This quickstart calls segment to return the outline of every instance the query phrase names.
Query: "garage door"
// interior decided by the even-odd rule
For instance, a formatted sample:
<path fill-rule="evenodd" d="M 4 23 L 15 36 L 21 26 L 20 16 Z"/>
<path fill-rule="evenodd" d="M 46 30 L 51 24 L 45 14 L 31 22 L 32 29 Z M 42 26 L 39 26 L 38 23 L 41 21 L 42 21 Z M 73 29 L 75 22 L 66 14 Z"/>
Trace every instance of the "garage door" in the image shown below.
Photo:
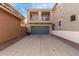
<path fill-rule="evenodd" d="M 32 26 L 31 29 L 31 34 L 49 34 L 49 26 Z"/>

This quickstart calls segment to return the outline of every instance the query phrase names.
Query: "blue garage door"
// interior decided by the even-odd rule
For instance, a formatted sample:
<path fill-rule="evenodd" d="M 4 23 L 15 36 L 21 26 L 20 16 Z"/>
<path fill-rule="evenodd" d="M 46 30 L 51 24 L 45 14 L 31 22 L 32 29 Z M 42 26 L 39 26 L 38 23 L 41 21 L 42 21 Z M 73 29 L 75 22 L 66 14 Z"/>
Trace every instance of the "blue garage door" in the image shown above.
<path fill-rule="evenodd" d="M 49 34 L 49 26 L 32 26 L 31 29 L 31 34 L 40 34 L 38 35 L 45 34 Z"/>

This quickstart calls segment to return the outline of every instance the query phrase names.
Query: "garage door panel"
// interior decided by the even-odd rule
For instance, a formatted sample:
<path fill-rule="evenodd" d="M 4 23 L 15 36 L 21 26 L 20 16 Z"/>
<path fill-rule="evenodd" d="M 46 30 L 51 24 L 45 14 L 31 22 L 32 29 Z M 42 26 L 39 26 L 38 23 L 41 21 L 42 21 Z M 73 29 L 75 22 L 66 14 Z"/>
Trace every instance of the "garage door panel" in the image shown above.
<path fill-rule="evenodd" d="M 32 26 L 31 29 L 31 34 L 49 34 L 49 26 Z"/>

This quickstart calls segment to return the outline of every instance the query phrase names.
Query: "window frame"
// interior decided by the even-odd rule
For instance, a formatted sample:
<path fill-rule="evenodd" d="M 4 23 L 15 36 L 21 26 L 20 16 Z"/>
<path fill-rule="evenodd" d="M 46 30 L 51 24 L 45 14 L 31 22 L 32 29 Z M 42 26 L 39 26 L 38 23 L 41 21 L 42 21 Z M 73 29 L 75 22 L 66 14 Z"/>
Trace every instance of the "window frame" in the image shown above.
<path fill-rule="evenodd" d="M 76 15 L 74 14 L 70 16 L 70 21 L 73 22 L 71 21 L 76 21 Z"/>

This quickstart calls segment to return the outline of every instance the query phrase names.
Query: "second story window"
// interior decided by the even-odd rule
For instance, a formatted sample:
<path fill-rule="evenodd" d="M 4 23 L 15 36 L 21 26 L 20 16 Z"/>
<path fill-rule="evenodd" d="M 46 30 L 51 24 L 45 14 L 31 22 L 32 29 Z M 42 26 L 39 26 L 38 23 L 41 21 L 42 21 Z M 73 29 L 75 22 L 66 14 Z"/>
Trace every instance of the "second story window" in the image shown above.
<path fill-rule="evenodd" d="M 43 15 L 42 18 L 43 16 L 43 20 L 49 20 L 49 15 Z"/>
<path fill-rule="evenodd" d="M 32 14 L 30 14 L 30 18 L 32 18 Z"/>
<path fill-rule="evenodd" d="M 42 15 L 42 20 L 46 21 L 50 20 L 50 13 L 48 12 L 43 12 Z"/>

